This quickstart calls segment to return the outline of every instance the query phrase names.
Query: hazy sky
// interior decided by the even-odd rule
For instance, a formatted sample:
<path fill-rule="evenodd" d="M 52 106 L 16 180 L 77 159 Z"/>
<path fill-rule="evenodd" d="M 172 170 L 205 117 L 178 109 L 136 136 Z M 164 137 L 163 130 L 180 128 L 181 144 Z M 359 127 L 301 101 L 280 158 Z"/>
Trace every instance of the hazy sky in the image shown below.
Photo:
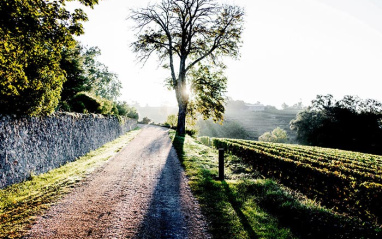
<path fill-rule="evenodd" d="M 338 100 L 345 95 L 357 95 L 362 98 L 370 98 L 382 101 L 382 4 L 379 0 L 223 0 L 222 2 L 233 3 L 244 7 L 246 13 L 244 35 L 240 61 L 227 60 L 228 95 L 234 99 L 254 103 L 258 101 L 279 107 L 282 103 L 293 104 L 301 100 L 306 106 L 318 94 L 333 94 Z M 157 59 L 155 55 L 144 67 L 137 61 L 129 46 L 135 38 L 131 27 L 133 23 L 127 20 L 129 9 L 147 6 L 148 0 L 103 0 L 92 10 L 87 10 L 89 21 L 85 23 L 85 35 L 78 38 L 84 45 L 97 46 L 102 50 L 102 56 L 98 59 L 108 66 L 111 71 L 117 73 L 123 85 L 121 100 L 136 101 L 143 105 L 159 106 L 165 104 L 176 105 L 175 94 L 164 87 L 164 80 L 170 73 L 157 67 Z"/>

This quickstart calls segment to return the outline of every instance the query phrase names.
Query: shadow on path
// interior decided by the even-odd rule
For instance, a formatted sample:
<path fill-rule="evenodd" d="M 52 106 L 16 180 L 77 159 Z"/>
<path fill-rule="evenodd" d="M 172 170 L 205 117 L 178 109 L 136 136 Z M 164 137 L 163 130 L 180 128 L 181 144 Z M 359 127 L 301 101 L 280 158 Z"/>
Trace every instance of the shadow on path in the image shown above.
<path fill-rule="evenodd" d="M 206 238 L 206 234 L 203 233 L 206 229 L 201 222 L 201 216 L 200 211 L 196 210 L 195 200 L 193 199 L 180 163 L 175 150 L 172 147 L 160 174 L 158 181 L 155 187 L 149 207 L 140 226 L 135 238 Z M 183 147 L 184 139 L 180 141 L 177 147 Z"/>

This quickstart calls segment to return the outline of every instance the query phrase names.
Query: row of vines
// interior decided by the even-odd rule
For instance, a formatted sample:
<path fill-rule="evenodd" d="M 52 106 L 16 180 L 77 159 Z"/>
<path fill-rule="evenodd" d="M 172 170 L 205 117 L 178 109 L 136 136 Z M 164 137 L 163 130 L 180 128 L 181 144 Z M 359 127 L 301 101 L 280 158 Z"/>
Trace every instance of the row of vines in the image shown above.
<path fill-rule="evenodd" d="M 239 157 L 265 176 L 275 178 L 283 184 L 289 187 L 299 191 L 311 198 L 314 198 L 322 204 L 339 212 L 349 214 L 370 221 L 377 223 L 382 223 L 382 156 L 332 149 L 306 146 L 270 143 L 254 141 L 231 139 L 220 139 L 203 137 L 199 139 L 205 144 L 219 148 L 223 148 L 228 152 L 233 154 Z"/>

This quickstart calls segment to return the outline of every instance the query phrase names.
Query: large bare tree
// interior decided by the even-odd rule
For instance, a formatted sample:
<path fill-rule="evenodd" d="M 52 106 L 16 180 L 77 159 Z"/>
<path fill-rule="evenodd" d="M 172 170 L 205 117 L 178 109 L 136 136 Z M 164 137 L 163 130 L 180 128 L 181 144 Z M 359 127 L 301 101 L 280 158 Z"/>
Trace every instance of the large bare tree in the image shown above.
<path fill-rule="evenodd" d="M 199 97 L 199 103 L 205 104 L 200 111 L 205 117 L 212 116 L 216 118 L 222 118 L 222 113 L 224 109 L 222 94 L 226 87 L 226 78 L 220 74 L 222 72 L 220 68 L 224 68 L 221 57 L 228 56 L 236 58 L 238 56 L 243 28 L 243 20 L 244 12 L 242 8 L 236 6 L 221 4 L 215 0 L 163 0 L 159 3 L 155 3 L 145 8 L 132 10 L 131 17 L 136 23 L 137 31 L 137 39 L 132 45 L 134 51 L 137 55 L 139 60 L 145 62 L 154 53 L 158 54 L 161 64 L 169 69 L 171 73 L 169 84 L 175 91 L 179 109 L 177 134 L 185 135 L 185 121 L 190 100 L 187 88 L 194 84 L 194 90 L 199 90 L 199 95 L 204 93 L 204 97 Z M 203 98 L 210 101 L 210 105 L 203 102 Z M 215 66 L 220 69 L 214 71 Z"/>

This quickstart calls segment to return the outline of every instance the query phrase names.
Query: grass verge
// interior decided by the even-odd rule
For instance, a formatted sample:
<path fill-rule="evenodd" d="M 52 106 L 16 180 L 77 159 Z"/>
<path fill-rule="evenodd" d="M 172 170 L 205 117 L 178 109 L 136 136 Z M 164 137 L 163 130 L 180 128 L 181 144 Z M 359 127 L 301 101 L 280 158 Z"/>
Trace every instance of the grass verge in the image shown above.
<path fill-rule="evenodd" d="M 0 190 L 0 238 L 18 238 L 22 237 L 25 231 L 29 229 L 36 216 L 41 214 L 61 197 L 71 191 L 77 183 L 88 176 L 93 171 L 101 166 L 131 141 L 141 130 L 138 129 L 131 131 L 115 140 L 104 145 L 98 149 L 90 152 L 77 160 L 66 164 L 61 167 L 37 176 L 32 176 L 30 180 L 21 183 L 15 184 Z"/>
<path fill-rule="evenodd" d="M 225 164 L 226 170 L 226 181 L 220 181 L 216 180 L 218 172 L 217 151 L 201 144 L 189 136 L 183 137 L 175 135 L 175 132 L 170 132 L 170 136 L 173 140 L 173 144 L 176 150 L 188 177 L 191 188 L 194 194 L 198 199 L 204 214 L 210 222 L 210 231 L 214 238 L 381 238 L 381 229 L 374 225 L 366 224 L 356 219 L 338 214 L 329 209 L 324 208 L 315 202 L 298 193 L 287 188 L 270 179 L 266 179 L 242 163 L 240 159 L 234 156 L 227 155 Z"/>

